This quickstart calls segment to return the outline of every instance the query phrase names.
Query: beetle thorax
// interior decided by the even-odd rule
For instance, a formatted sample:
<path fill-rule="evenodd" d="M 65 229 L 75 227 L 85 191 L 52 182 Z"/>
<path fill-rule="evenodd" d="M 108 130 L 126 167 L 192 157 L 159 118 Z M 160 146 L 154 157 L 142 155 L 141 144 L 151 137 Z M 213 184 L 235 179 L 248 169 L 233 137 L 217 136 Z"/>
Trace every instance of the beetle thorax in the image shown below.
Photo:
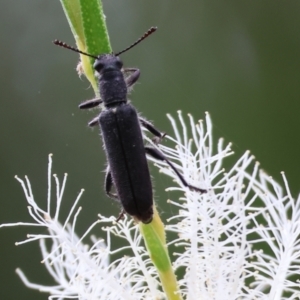
<path fill-rule="evenodd" d="M 119 57 L 112 54 L 106 54 L 98 56 L 98 58 L 94 64 L 94 69 L 98 72 L 99 76 L 99 86 L 101 99 L 103 100 L 105 106 L 114 106 L 127 101 L 127 88 L 122 69 L 123 64 Z"/>

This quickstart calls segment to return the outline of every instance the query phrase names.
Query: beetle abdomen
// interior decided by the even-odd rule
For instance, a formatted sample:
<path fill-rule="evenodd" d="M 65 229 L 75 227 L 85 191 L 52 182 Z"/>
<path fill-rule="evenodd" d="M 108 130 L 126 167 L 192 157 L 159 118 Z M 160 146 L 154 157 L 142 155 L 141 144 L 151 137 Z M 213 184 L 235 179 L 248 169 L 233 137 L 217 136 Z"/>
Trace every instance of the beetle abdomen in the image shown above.
<path fill-rule="evenodd" d="M 99 121 L 102 133 L 106 153 L 114 185 L 116 188 L 119 199 L 125 211 L 145 223 L 151 222 L 153 211 L 152 207 L 153 203 L 152 187 L 150 177 L 144 146 L 143 139 L 137 113 L 133 106 L 124 103 L 124 104 L 102 111 L 99 117 Z"/>

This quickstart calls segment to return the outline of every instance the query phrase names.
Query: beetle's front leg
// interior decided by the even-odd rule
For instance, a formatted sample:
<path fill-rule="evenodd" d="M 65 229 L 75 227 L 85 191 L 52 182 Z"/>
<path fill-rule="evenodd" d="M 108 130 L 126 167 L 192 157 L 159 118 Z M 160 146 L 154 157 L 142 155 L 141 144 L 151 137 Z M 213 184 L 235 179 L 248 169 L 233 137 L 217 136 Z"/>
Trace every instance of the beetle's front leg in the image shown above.
<path fill-rule="evenodd" d="M 132 74 L 128 76 L 125 80 L 127 87 L 129 88 L 134 85 L 135 82 L 139 79 L 140 75 L 140 70 L 136 68 L 125 68 L 124 71 L 124 73 L 132 73 Z"/>

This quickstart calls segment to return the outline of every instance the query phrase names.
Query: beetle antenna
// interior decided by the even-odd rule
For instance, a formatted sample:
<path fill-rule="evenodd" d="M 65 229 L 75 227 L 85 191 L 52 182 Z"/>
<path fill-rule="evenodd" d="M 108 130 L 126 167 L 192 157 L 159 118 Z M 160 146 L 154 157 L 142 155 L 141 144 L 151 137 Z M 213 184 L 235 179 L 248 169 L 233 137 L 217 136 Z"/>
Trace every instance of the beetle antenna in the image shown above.
<path fill-rule="evenodd" d="M 118 56 L 123 53 L 127 51 L 132 48 L 138 44 L 146 38 L 157 30 L 157 27 L 151 27 L 147 32 L 146 31 L 142 37 L 141 37 L 134 43 L 125 49 L 115 54 L 115 56 Z"/>
<path fill-rule="evenodd" d="M 54 40 L 53 42 L 54 44 L 62 47 L 73 51 L 90 57 L 97 59 L 98 57 L 94 55 L 88 54 L 90 53 L 86 53 L 74 47 L 70 46 L 63 42 L 58 40 Z"/>

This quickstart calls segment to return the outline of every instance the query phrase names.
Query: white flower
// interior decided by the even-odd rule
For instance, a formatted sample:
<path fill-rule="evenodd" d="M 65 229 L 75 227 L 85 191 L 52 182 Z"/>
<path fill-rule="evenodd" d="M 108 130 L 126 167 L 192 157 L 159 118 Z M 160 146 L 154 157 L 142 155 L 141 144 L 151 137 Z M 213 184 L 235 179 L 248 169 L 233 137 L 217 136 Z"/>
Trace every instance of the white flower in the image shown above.
<path fill-rule="evenodd" d="M 24 181 L 16 177 L 22 186 L 29 206 L 29 213 L 33 219 L 34 223 L 25 223 L 21 222 L 1 225 L 5 226 L 36 226 L 48 228 L 49 234 L 30 234 L 25 241 L 17 243 L 18 245 L 35 240 L 39 240 L 44 263 L 49 273 L 58 284 L 54 286 L 47 286 L 31 283 L 21 270 L 17 269 L 17 273 L 28 287 L 51 294 L 50 299 L 151 299 L 151 295 L 158 295 L 162 294 L 157 289 L 158 283 L 155 271 L 148 258 L 144 248 L 141 244 L 141 237 L 138 233 L 138 226 L 133 224 L 132 220 L 126 217 L 114 225 L 110 224 L 116 219 L 114 217 L 106 218 L 100 215 L 100 219 L 92 224 L 80 238 L 75 232 L 76 222 L 81 209 L 76 207 L 83 192 L 82 190 L 75 201 L 65 222 L 61 224 L 58 220 L 62 197 L 66 182 L 66 174 L 61 188 L 57 176 L 54 175 L 56 186 L 56 194 L 55 213 L 51 218 L 51 179 L 52 155 L 49 156 L 47 210 L 42 210 L 37 204 L 34 199 L 30 183 L 26 177 Z M 107 232 L 106 242 L 91 235 L 92 247 L 81 242 L 98 223 L 109 225 L 102 229 Z M 126 240 L 129 246 L 111 250 L 111 234 Z M 122 257 L 122 252 L 126 249 L 132 249 L 133 257 Z M 117 260 L 110 262 L 110 255 L 121 252 Z M 46 239 L 51 239 L 52 243 L 50 251 L 46 246 Z"/>
<path fill-rule="evenodd" d="M 168 189 L 182 191 L 184 196 L 179 199 L 169 201 L 175 213 L 169 220 L 165 230 L 177 233 L 177 239 L 168 242 L 177 247 L 173 264 L 175 270 L 184 270 L 184 276 L 177 281 L 183 299 L 219 300 L 244 299 L 300 299 L 300 197 L 295 199 L 291 196 L 286 179 L 282 173 L 285 190 L 259 169 L 248 151 L 227 172 L 223 170 L 223 160 L 232 153 L 230 145 L 224 146 L 221 139 L 214 150 L 211 121 L 207 114 L 205 124 L 201 121 L 197 125 L 190 115 L 188 128 L 179 112 L 180 130 L 173 118 L 169 117 L 175 131 L 175 139 L 168 138 L 175 143 L 175 147 L 158 146 L 189 183 L 202 189 L 206 189 L 208 193 L 202 194 L 185 188 L 165 162 L 155 162 L 162 172 L 174 178 L 177 185 Z M 19 244 L 35 240 L 39 240 L 45 266 L 57 284 L 53 286 L 45 286 L 31 283 L 21 270 L 16 271 L 28 287 L 49 293 L 51 299 L 165 299 L 158 275 L 143 244 L 137 225 L 128 216 L 116 223 L 114 217 L 107 218 L 100 215 L 81 238 L 75 234 L 76 223 L 80 210 L 77 206 L 83 191 L 81 191 L 63 224 L 59 223 L 59 214 L 66 180 L 65 176 L 61 187 L 55 175 L 56 193 L 55 214 L 51 216 L 51 174 L 52 160 L 50 155 L 49 160 L 47 209 L 43 210 L 35 202 L 29 181 L 17 178 L 21 183 L 25 193 L 33 223 L 23 223 L 5 224 L 1 226 L 31 225 L 48 228 L 48 234 L 32 234 L 24 241 Z M 100 223 L 106 234 L 106 240 L 91 237 L 92 247 L 82 243 L 82 239 L 89 235 L 90 230 Z M 120 249 L 113 249 L 111 242 L 112 236 L 123 239 L 127 245 Z M 50 239 L 52 243 L 50 250 L 46 245 L 46 239 Z M 131 250 L 132 256 L 124 256 L 124 250 Z M 112 260 L 111 254 L 118 258 Z"/>

